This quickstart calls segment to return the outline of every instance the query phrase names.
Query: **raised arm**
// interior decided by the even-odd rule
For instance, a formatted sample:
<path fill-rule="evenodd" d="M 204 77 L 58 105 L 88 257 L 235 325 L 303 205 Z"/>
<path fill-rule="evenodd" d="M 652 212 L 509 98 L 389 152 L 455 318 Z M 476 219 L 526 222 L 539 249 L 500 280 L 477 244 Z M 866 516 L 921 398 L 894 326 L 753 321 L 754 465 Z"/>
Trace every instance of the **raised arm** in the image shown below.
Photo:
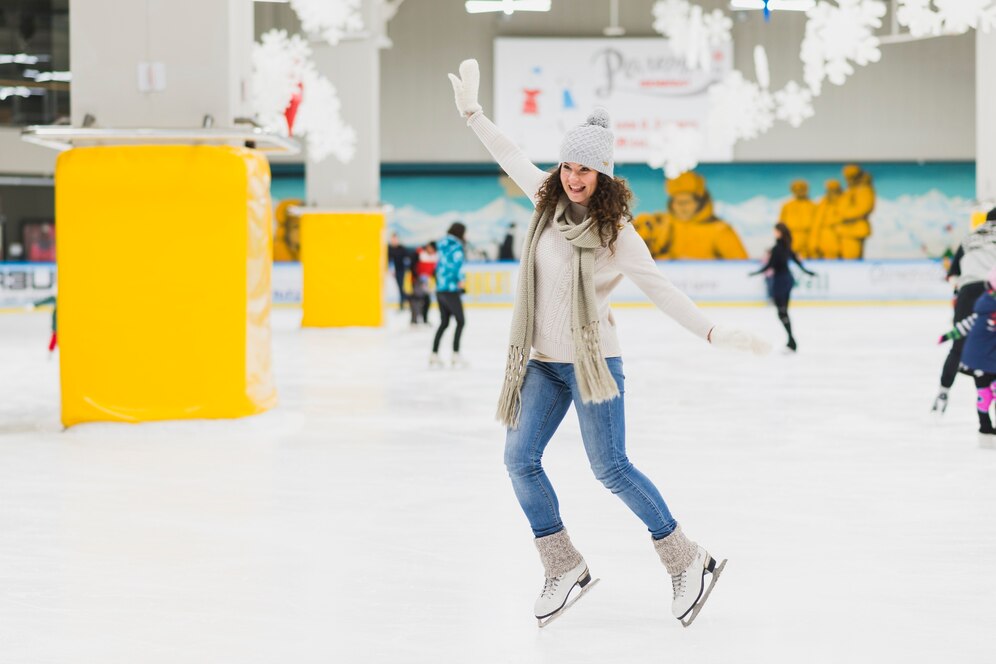
<path fill-rule="evenodd" d="M 480 75 L 477 60 L 464 60 L 460 65 L 460 77 L 448 74 L 454 89 L 456 105 L 462 117 L 466 117 L 468 124 L 501 167 L 535 204 L 538 190 L 549 174 L 533 165 L 520 148 L 507 138 L 483 113 L 477 99 Z"/>

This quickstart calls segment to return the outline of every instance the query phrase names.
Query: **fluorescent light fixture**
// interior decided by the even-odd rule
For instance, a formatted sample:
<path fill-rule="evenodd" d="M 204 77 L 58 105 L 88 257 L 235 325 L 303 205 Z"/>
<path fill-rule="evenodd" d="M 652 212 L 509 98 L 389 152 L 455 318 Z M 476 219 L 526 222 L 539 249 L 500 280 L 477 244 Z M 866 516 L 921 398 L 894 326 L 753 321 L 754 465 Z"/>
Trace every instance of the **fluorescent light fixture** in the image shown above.
<path fill-rule="evenodd" d="M 465 4 L 466 12 L 471 13 L 502 12 L 509 16 L 516 11 L 538 11 L 545 12 L 550 10 L 551 3 L 550 0 L 467 0 Z"/>
<path fill-rule="evenodd" d="M 21 53 L 16 54 L 0 54 L 0 64 L 18 64 L 33 65 L 38 63 L 41 59 L 40 57 Z"/>
<path fill-rule="evenodd" d="M 769 10 L 774 11 L 807 11 L 815 7 L 817 0 L 769 0 L 768 5 Z M 760 10 L 764 9 L 764 4 L 763 0 L 731 0 L 730 4 L 730 8 L 734 10 Z"/>

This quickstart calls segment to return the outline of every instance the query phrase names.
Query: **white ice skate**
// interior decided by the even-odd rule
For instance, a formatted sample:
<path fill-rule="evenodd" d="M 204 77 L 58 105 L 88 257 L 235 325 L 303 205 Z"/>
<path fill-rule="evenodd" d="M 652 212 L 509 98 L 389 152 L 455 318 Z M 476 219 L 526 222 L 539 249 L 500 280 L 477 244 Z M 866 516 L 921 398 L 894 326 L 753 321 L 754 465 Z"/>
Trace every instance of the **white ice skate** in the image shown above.
<path fill-rule="evenodd" d="M 978 444 L 981 449 L 996 449 L 996 433 L 988 433 L 978 432 Z"/>
<path fill-rule="evenodd" d="M 673 615 L 686 627 L 690 626 L 695 619 L 708 598 L 726 563 L 725 559 L 717 565 L 715 561 L 705 549 L 699 546 L 695 557 L 690 565 L 681 573 L 672 577 L 673 593 L 673 602 L 672 607 Z M 711 574 L 711 580 L 707 588 L 704 581 L 707 573 Z"/>
<path fill-rule="evenodd" d="M 429 360 L 429 369 L 443 368 L 444 365 L 442 360 L 437 353 L 431 353 Z"/>
<path fill-rule="evenodd" d="M 931 412 L 938 415 L 942 415 L 946 410 L 948 402 L 948 392 L 943 391 L 936 396 L 932 407 Z"/>
<path fill-rule="evenodd" d="M 547 577 L 542 591 L 535 604 L 535 614 L 540 628 L 544 627 L 568 610 L 585 594 L 598 583 L 599 579 L 592 579 L 586 564 L 583 560 L 579 565 L 559 577 Z"/>
<path fill-rule="evenodd" d="M 451 360 L 451 367 L 454 369 L 464 369 L 469 367 L 469 363 L 464 359 L 463 359 L 459 353 L 454 353 Z"/>

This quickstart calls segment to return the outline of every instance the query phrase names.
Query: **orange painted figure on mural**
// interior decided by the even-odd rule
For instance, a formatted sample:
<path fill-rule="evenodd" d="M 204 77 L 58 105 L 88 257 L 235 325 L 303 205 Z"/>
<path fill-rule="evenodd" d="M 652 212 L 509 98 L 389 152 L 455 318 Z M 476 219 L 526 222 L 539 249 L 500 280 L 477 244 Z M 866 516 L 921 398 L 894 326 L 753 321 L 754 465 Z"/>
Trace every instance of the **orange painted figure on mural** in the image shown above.
<path fill-rule="evenodd" d="M 848 187 L 841 198 L 840 207 L 841 221 L 838 230 L 840 242 L 840 257 L 844 259 L 862 259 L 864 255 L 864 243 L 871 234 L 871 227 L 869 217 L 875 206 L 875 194 L 870 174 L 854 164 L 843 167 L 843 173 Z"/>
<path fill-rule="evenodd" d="M 783 205 L 778 221 L 785 224 L 791 232 L 793 252 L 801 258 L 810 258 L 810 237 L 813 226 L 816 207 L 815 203 L 809 198 L 809 186 L 805 180 L 796 180 L 791 183 L 790 188 L 793 198 Z"/>
<path fill-rule="evenodd" d="M 715 216 L 712 200 L 703 177 L 691 171 L 666 181 L 666 190 L 669 197 L 667 211 L 639 214 L 634 221 L 634 226 L 647 244 L 654 259 L 747 259 L 747 253 L 736 231 L 728 223 Z"/>
<path fill-rule="evenodd" d="M 840 182 L 834 179 L 826 180 L 824 197 L 816 205 L 809 240 L 808 254 L 810 258 L 825 259 L 841 259 L 841 251 L 838 230 L 841 219 L 839 205 L 843 192 Z"/>

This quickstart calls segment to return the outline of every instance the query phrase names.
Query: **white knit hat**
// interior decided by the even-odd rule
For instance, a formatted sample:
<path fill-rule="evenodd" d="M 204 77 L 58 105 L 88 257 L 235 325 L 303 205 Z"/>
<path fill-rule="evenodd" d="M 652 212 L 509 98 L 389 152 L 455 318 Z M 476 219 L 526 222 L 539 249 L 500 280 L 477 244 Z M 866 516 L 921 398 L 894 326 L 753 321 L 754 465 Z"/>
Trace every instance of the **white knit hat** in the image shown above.
<path fill-rule="evenodd" d="M 560 161 L 577 163 L 612 177 L 614 166 L 613 154 L 614 138 L 611 130 L 608 111 L 601 107 L 596 107 L 588 117 L 585 123 L 568 131 L 563 140 L 560 152 Z"/>

